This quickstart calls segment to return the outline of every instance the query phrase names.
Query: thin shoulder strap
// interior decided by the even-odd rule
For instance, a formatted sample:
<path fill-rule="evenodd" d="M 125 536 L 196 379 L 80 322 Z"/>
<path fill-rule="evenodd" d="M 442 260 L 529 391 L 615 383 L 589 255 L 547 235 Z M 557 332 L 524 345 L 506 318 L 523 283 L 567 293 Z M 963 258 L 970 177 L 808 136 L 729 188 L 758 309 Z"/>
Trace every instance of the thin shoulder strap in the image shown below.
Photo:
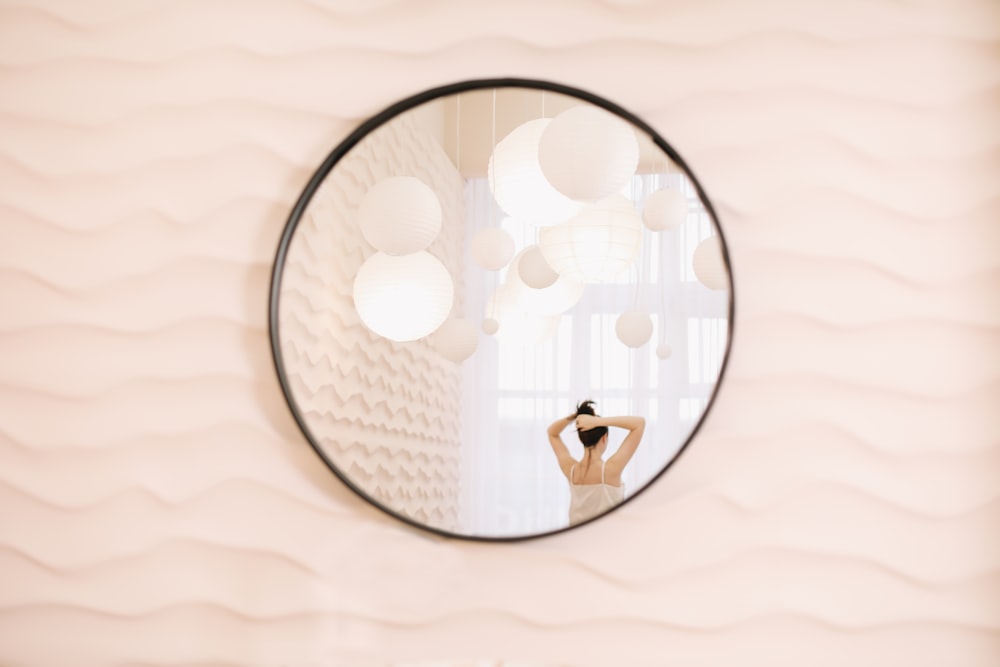
<path fill-rule="evenodd" d="M 573 482 L 572 478 L 574 469 L 575 469 L 575 462 L 571 467 L 569 473 L 569 483 L 572 484 Z"/>
<path fill-rule="evenodd" d="M 601 481 L 602 485 L 605 484 L 605 463 L 602 459 L 602 466 Z"/>

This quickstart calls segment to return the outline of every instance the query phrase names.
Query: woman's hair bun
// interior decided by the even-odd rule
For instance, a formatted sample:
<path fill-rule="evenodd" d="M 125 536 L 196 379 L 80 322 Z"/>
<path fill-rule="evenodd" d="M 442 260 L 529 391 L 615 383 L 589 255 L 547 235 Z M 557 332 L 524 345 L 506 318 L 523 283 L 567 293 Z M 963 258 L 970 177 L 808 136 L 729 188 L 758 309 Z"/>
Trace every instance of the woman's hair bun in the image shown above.
<path fill-rule="evenodd" d="M 607 426 L 600 426 L 586 430 L 577 429 L 578 436 L 586 449 L 599 443 L 601 439 L 609 432 Z M 590 400 L 586 400 L 577 405 L 577 416 L 583 414 L 597 416 L 594 407 L 594 401 Z"/>

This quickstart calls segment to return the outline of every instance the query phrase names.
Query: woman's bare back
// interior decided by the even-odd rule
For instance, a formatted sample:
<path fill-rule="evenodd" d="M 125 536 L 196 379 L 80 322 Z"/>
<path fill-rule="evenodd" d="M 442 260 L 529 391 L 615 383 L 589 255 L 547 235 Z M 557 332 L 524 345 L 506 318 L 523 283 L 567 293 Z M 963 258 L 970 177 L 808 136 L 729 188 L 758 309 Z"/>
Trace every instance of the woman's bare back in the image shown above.
<path fill-rule="evenodd" d="M 570 482 L 577 485 L 590 484 L 602 484 L 602 467 L 604 468 L 603 473 L 603 483 L 613 486 L 621 486 L 621 470 L 614 470 L 613 466 L 607 465 L 607 462 L 597 461 L 592 461 L 589 466 L 581 462 L 577 462 L 570 471 L 571 475 Z"/>

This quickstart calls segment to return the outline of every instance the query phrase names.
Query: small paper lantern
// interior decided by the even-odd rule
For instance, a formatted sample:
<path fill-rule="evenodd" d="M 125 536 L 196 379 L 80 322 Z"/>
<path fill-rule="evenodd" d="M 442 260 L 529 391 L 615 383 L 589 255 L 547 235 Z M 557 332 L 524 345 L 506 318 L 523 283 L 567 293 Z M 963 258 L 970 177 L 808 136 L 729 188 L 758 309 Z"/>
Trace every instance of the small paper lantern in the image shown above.
<path fill-rule="evenodd" d="M 548 264 L 561 275 L 583 283 L 598 283 L 612 279 L 630 266 L 638 258 L 642 237 L 642 224 L 638 213 L 630 200 L 619 194 L 592 205 L 567 222 L 540 230 L 538 244 Z"/>
<path fill-rule="evenodd" d="M 713 290 L 723 290 L 728 288 L 728 273 L 723 259 L 721 243 L 719 236 L 712 236 L 702 241 L 695 249 L 692 258 L 692 268 L 698 280 L 705 286 Z"/>
<path fill-rule="evenodd" d="M 626 311 L 617 318 L 615 328 L 618 339 L 627 346 L 633 348 L 641 347 L 651 338 L 653 331 L 653 322 L 647 313 L 639 311 Z"/>
<path fill-rule="evenodd" d="M 596 106 L 576 106 L 557 115 L 545 129 L 538 144 L 538 159 L 542 173 L 557 191 L 574 200 L 594 202 L 622 191 L 635 172 L 639 158 L 639 149 L 634 130 L 626 121 L 610 112 Z"/>
<path fill-rule="evenodd" d="M 452 308 L 454 295 L 453 281 L 444 265 L 437 258 L 424 251 L 401 256 L 393 256 L 380 252 L 375 253 L 362 264 L 354 280 L 353 295 L 356 309 L 363 323 L 373 332 L 386 338 L 400 342 L 416 340 L 432 333 L 444 322 Z"/>
<path fill-rule="evenodd" d="M 504 212 L 511 216 L 521 218 L 536 225 L 551 225 L 567 220 L 582 208 L 583 204 L 576 202 L 557 191 L 542 174 L 538 159 L 538 144 L 543 132 L 552 119 L 542 118 L 530 121 L 514 129 L 495 146 L 488 165 L 488 181 L 495 199 Z"/>
<path fill-rule="evenodd" d="M 659 359 L 664 360 L 670 357 L 672 353 L 672 349 L 670 345 L 662 341 L 656 348 L 656 354 Z"/>
<path fill-rule="evenodd" d="M 405 255 L 424 250 L 438 235 L 442 226 L 442 209 L 436 193 L 419 179 L 411 176 L 389 177 L 374 184 L 368 191 L 362 200 L 358 210 L 358 221 L 363 237 L 379 251 L 392 255 Z"/>
<path fill-rule="evenodd" d="M 514 253 L 515 247 L 514 240 L 508 232 L 500 228 L 493 228 L 481 229 L 471 240 L 471 253 L 476 264 L 487 271 L 496 271 L 507 265 Z"/>
<path fill-rule="evenodd" d="M 434 334 L 434 347 L 441 355 L 453 362 L 462 362 L 474 353 L 478 344 L 478 333 L 474 325 L 468 320 L 461 318 L 448 318 Z"/>
<path fill-rule="evenodd" d="M 518 276 L 525 285 L 534 289 L 544 289 L 555 283 L 559 276 L 548 264 L 537 245 L 531 245 L 522 252 L 517 267 Z"/>
<path fill-rule="evenodd" d="M 526 312 L 541 315 L 553 315 L 567 311 L 578 303 L 584 291 L 584 284 L 577 280 L 556 274 L 557 278 L 552 285 L 542 288 L 532 288 L 523 282 L 521 265 L 531 253 L 532 246 L 518 253 L 511 262 L 504 286 L 518 306 Z"/>
<path fill-rule="evenodd" d="M 484 333 L 491 336 L 497 333 L 499 327 L 499 323 L 496 319 L 492 318 L 485 318 L 482 323 L 481 328 Z"/>
<path fill-rule="evenodd" d="M 677 189 L 669 188 L 663 188 L 652 193 L 646 200 L 643 207 L 642 218 L 646 227 L 653 231 L 663 231 L 675 229 L 680 226 L 686 221 L 688 210 L 688 203 L 686 195 Z"/>

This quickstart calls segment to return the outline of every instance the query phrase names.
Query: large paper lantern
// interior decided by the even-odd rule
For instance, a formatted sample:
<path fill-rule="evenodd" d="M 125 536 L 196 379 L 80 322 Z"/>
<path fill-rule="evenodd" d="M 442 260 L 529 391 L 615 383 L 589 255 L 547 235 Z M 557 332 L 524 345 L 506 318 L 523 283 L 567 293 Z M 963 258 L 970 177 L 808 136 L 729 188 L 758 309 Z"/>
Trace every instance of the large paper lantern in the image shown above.
<path fill-rule="evenodd" d="M 567 222 L 540 230 L 539 246 L 548 264 L 561 275 L 585 283 L 598 283 L 612 279 L 631 266 L 638 257 L 642 238 L 642 224 L 638 213 L 630 200 L 619 194 L 592 205 Z"/>
<path fill-rule="evenodd" d="M 488 166 L 488 180 L 495 199 L 504 212 L 513 217 L 518 217 L 537 225 L 551 225 L 567 220 L 582 208 L 583 204 L 572 200 L 559 192 L 547 181 L 541 170 L 538 159 L 539 139 L 552 119 L 544 118 L 530 121 L 517 127 L 497 144 L 490 158 Z"/>
<path fill-rule="evenodd" d="M 615 328 L 618 339 L 628 347 L 637 348 L 649 341 L 653 332 L 653 322 L 647 313 L 639 311 L 626 311 L 617 318 Z"/>
<path fill-rule="evenodd" d="M 496 289 L 488 301 L 486 310 L 498 323 L 498 329 L 495 333 L 498 340 L 523 344 L 540 344 L 554 336 L 558 328 L 560 315 L 542 315 L 525 310 L 518 297 L 517 292 L 505 284 Z"/>
<path fill-rule="evenodd" d="M 508 271 L 504 287 L 518 306 L 526 312 L 539 315 L 554 315 L 567 311 L 577 304 L 582 296 L 585 285 L 580 281 L 556 273 L 556 280 L 550 285 L 543 288 L 534 288 L 524 282 L 522 266 L 537 246 L 530 246 L 514 257 Z"/>
<path fill-rule="evenodd" d="M 438 235 L 442 226 L 442 209 L 436 193 L 419 179 L 411 176 L 397 176 L 379 181 L 370 188 L 362 200 L 358 210 L 358 221 L 363 237 L 379 251 L 392 255 L 405 255 L 424 250 Z"/>
<path fill-rule="evenodd" d="M 444 265 L 427 251 L 421 251 L 403 256 L 392 256 L 382 252 L 375 253 L 362 264 L 354 280 L 353 295 L 356 309 L 363 323 L 376 334 L 400 342 L 417 340 L 432 333 L 444 322 L 452 308 L 454 295 L 453 281 Z"/>
<path fill-rule="evenodd" d="M 672 188 L 663 188 L 652 193 L 646 200 L 643 206 L 642 216 L 643 222 L 647 228 L 653 231 L 663 231 L 675 229 L 680 226 L 686 221 L 688 210 L 688 203 L 686 195 L 679 190 Z"/>
<path fill-rule="evenodd" d="M 692 258 L 692 268 L 698 280 L 705 286 L 713 290 L 723 290 L 728 288 L 728 274 L 723 257 L 721 242 L 719 236 L 712 236 L 702 241 L 695 249 Z"/>
<path fill-rule="evenodd" d="M 493 227 L 478 231 L 471 241 L 471 253 L 476 264 L 485 270 L 496 271 L 507 265 L 514 253 L 515 247 L 514 240 L 508 232 L 500 228 Z"/>
<path fill-rule="evenodd" d="M 594 202 L 622 191 L 634 174 L 639 160 L 639 149 L 634 129 L 621 118 L 603 109 L 592 106 L 577 106 L 560 113 L 545 129 L 538 144 L 538 159 L 542 173 L 557 191 L 574 200 Z"/>
<path fill-rule="evenodd" d="M 433 341 L 435 349 L 443 356 L 453 362 L 461 362 L 471 356 L 476 350 L 478 343 L 478 332 L 471 321 L 461 318 L 448 318 L 434 334 Z"/>

